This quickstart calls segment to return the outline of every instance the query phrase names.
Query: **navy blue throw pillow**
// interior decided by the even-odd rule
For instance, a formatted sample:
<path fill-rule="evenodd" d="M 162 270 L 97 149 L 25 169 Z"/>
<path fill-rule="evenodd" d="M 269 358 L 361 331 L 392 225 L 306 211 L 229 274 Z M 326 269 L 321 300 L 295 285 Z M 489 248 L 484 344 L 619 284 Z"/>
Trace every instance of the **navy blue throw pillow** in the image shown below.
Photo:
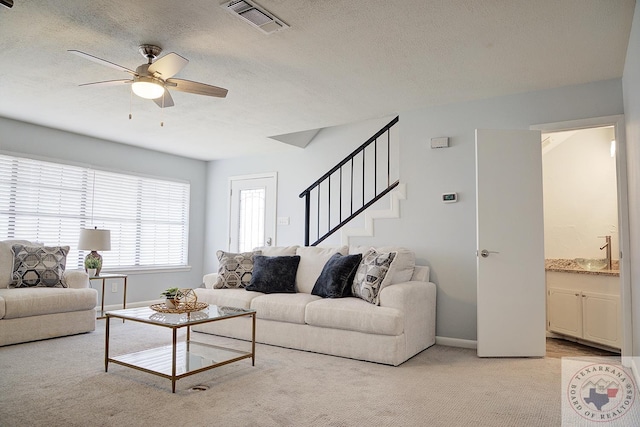
<path fill-rule="evenodd" d="M 337 252 L 328 260 L 316 282 L 311 293 L 324 298 L 338 298 L 351 296 L 351 286 L 357 270 L 362 258 L 362 254 L 348 255 L 344 256 Z"/>
<path fill-rule="evenodd" d="M 254 256 L 253 273 L 249 284 L 244 288 L 249 291 L 255 291 L 265 293 L 295 293 L 295 282 L 297 270 L 300 260 L 300 256 L 279 256 L 271 257 L 260 255 Z"/>

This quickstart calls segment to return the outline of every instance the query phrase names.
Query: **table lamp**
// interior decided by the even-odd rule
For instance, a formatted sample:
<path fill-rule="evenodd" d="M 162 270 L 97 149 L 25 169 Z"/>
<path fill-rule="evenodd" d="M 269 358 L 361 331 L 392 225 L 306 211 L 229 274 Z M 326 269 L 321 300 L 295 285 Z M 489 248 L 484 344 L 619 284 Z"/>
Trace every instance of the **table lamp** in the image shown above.
<path fill-rule="evenodd" d="M 98 229 L 96 227 L 93 229 L 81 229 L 78 247 L 79 250 L 88 250 L 92 251 L 85 257 L 85 272 L 86 270 L 86 263 L 87 259 L 91 258 L 98 259 L 99 264 L 95 275 L 99 275 L 102 268 L 102 256 L 97 251 L 111 250 L 110 234 L 110 230 Z"/>

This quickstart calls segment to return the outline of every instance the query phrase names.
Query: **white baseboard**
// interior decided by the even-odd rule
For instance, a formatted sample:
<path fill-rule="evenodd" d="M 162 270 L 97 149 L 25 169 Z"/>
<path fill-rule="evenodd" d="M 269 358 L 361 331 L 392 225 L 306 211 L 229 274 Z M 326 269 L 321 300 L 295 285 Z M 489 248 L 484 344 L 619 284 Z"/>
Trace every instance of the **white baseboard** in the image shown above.
<path fill-rule="evenodd" d="M 477 349 L 477 340 L 469 340 L 453 338 L 436 336 L 436 344 L 439 345 L 447 346 L 464 348 Z"/>

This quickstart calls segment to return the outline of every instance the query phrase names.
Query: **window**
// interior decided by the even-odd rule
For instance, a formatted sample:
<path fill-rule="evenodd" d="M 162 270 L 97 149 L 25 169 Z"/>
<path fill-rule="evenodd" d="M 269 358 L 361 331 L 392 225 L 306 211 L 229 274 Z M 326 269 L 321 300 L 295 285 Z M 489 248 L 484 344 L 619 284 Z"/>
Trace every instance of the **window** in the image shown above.
<path fill-rule="evenodd" d="M 262 188 L 241 190 L 239 196 L 240 200 L 239 215 L 239 252 L 244 252 L 251 251 L 254 247 L 264 246 L 264 223 L 265 197 L 266 189 Z"/>
<path fill-rule="evenodd" d="M 83 268 L 83 261 L 86 251 L 77 251 L 80 229 L 96 227 L 111 230 L 111 251 L 101 252 L 106 269 L 135 269 L 181 267 L 188 264 L 188 225 L 190 185 L 186 183 L 130 175 L 4 155 L 0 155 L 0 240 L 11 239 L 22 239 L 40 242 L 49 245 L 70 245 L 70 252 L 67 259 L 67 269 Z"/>

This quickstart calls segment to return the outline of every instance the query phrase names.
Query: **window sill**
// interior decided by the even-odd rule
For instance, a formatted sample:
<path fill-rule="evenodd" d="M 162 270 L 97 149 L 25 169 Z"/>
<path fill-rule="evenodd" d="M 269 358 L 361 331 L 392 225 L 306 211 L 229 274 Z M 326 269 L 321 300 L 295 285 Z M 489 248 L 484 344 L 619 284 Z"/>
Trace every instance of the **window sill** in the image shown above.
<path fill-rule="evenodd" d="M 124 274 L 128 275 L 149 274 L 176 273 L 183 272 L 187 272 L 191 271 L 191 266 L 181 266 L 159 267 L 146 267 L 148 268 L 141 267 L 109 268 L 100 270 L 106 274 Z"/>

